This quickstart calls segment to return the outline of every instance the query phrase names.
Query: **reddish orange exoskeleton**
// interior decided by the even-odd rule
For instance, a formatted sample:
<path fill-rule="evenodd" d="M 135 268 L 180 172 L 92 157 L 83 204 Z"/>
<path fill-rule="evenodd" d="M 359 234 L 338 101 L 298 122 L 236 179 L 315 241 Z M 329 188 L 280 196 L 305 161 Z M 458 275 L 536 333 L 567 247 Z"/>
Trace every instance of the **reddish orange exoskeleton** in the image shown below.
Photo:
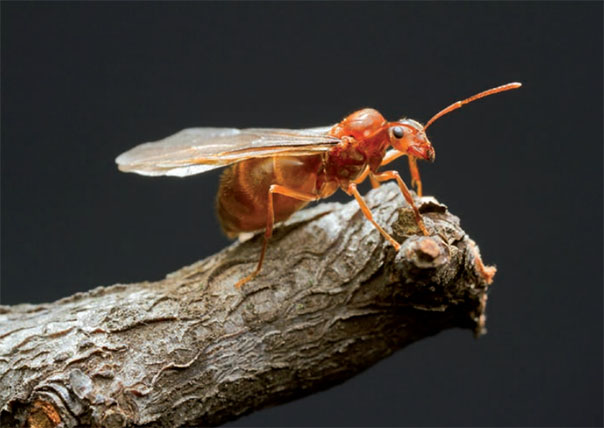
<path fill-rule="evenodd" d="M 260 271 L 275 222 L 283 221 L 310 202 L 330 196 L 339 188 L 356 199 L 366 217 L 397 250 L 401 247 L 375 220 L 356 187 L 368 177 L 376 188 L 381 181 L 395 180 L 409 205 L 413 210 L 418 227 L 425 236 L 429 234 L 407 187 L 396 170 L 379 172 L 380 167 L 403 155 L 408 155 L 412 183 L 421 197 L 422 185 L 416 162 L 418 158 L 433 162 L 436 153 L 426 135 L 426 129 L 438 118 L 472 101 L 496 93 L 520 87 L 520 83 L 514 82 L 485 91 L 453 104 L 437 113 L 424 126 L 410 118 L 389 122 L 377 110 L 366 108 L 355 112 L 333 126 L 300 130 L 276 129 L 190 128 L 159 141 L 140 145 L 119 156 L 116 161 L 122 171 L 154 176 L 160 175 L 187 176 L 230 165 L 222 175 L 217 198 L 218 217 L 225 233 L 231 238 L 243 233 L 265 229 L 263 245 L 256 270 L 236 283 L 237 288 L 254 278 Z"/>

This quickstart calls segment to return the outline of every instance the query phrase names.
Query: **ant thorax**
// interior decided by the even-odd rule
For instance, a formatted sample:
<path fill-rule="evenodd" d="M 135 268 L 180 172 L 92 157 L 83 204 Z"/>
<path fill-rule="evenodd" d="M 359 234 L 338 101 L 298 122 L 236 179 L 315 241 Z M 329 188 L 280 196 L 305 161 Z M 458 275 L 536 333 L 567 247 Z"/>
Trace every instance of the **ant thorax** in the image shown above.
<path fill-rule="evenodd" d="M 387 123 L 383 116 L 375 109 L 365 108 L 352 113 L 331 129 L 329 134 L 342 140 L 327 153 L 324 165 L 326 181 L 336 181 L 341 186 L 346 187 L 348 183 L 359 177 L 368 166 L 373 170 L 379 166 L 388 146 L 388 139 L 387 128 L 383 125 Z"/>
<path fill-rule="evenodd" d="M 334 147 L 327 153 L 325 165 L 325 172 L 328 179 L 344 182 L 352 181 L 362 174 L 368 163 L 368 159 L 365 153 L 360 150 L 359 143 L 351 138 L 346 138 L 340 143 Z"/>

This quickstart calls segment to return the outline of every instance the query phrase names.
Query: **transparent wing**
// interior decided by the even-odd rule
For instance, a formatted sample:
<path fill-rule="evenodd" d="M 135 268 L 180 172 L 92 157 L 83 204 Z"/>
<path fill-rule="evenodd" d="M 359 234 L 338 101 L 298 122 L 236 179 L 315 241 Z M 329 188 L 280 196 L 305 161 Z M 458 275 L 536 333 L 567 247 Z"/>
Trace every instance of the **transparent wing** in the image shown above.
<path fill-rule="evenodd" d="M 141 144 L 122 154 L 116 158 L 119 170 L 152 176 L 166 175 L 175 176 L 186 176 L 201 173 L 216 168 L 222 167 L 248 158 L 294 155 L 302 156 L 316 154 L 327 151 L 341 140 L 327 135 L 332 126 L 299 130 L 251 128 L 247 129 L 223 128 L 188 128 L 159 141 Z"/>

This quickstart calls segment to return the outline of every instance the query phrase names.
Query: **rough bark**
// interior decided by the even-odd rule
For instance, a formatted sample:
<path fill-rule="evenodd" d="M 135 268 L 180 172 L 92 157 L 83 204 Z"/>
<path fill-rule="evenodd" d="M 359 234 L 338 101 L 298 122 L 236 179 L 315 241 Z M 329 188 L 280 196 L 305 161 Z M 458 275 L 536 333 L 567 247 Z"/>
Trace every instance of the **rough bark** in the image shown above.
<path fill-rule="evenodd" d="M 239 290 L 232 285 L 254 267 L 259 253 L 261 235 L 229 247 L 215 255 L 170 274 L 163 281 L 101 287 L 48 304 L 0 306 L 0 404 L 2 426 L 25 425 L 40 427 L 61 425 L 142 426 L 218 425 L 262 407 L 289 400 L 337 384 L 408 344 L 447 328 L 460 327 L 483 333 L 486 292 L 495 270 L 482 264 L 477 248 L 460 227 L 458 219 L 432 198 L 417 199 L 431 236 L 419 236 L 412 214 L 395 185 L 385 185 L 369 193 L 366 199 L 378 222 L 404 244 L 397 254 L 363 216 L 355 202 L 323 204 L 296 214 L 274 233 L 262 274 Z"/>

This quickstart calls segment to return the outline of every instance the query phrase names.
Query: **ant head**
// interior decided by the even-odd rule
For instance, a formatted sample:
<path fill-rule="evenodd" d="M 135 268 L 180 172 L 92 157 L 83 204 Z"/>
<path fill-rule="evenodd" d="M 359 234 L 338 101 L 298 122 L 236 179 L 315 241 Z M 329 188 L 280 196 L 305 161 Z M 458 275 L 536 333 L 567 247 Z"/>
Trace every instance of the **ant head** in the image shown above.
<path fill-rule="evenodd" d="M 412 119 L 402 119 L 398 121 L 388 123 L 388 133 L 391 145 L 398 151 L 405 153 L 409 156 L 426 160 L 433 162 L 435 158 L 435 152 L 433 147 L 426 135 L 424 126 Z"/>
<path fill-rule="evenodd" d="M 426 135 L 426 129 L 439 118 L 469 103 L 481 98 L 494 94 L 518 88 L 522 86 L 520 82 L 512 82 L 479 93 L 462 101 L 458 101 L 443 109 L 435 115 L 424 125 L 410 119 L 402 119 L 397 122 L 388 122 L 387 124 L 390 143 L 395 149 L 406 154 L 411 157 L 434 161 L 435 154 L 432 146 Z"/>

